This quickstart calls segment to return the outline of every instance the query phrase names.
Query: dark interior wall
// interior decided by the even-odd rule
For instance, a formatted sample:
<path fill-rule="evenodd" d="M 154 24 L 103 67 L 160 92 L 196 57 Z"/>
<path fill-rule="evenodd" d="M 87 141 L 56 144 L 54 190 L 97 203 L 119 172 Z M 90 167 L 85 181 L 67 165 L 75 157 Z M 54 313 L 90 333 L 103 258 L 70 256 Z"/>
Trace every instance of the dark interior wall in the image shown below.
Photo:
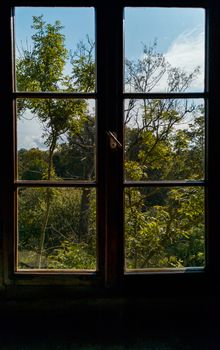
<path fill-rule="evenodd" d="M 219 309 L 218 304 L 219 300 L 217 295 L 193 295 L 192 297 L 180 295 L 174 295 L 161 297 L 157 296 L 124 296 L 117 293 L 109 295 L 91 296 L 82 295 L 74 296 L 71 289 L 66 289 L 64 294 L 49 286 L 46 291 L 37 293 L 33 296 L 33 287 L 30 288 L 16 287 L 0 293 L 0 310 L 1 320 L 4 320 L 4 329 L 16 329 L 19 333 L 24 327 L 35 329 L 40 324 L 42 329 L 47 329 L 48 325 L 52 326 L 54 331 L 61 332 L 69 329 L 74 329 L 79 332 L 97 332 L 97 330 L 103 335 L 111 329 L 116 334 L 120 335 L 124 332 L 130 334 L 144 333 L 146 329 L 151 331 L 160 330 L 167 332 L 181 333 L 186 331 L 190 333 L 198 332 L 207 334 L 211 331 L 217 330 L 219 326 L 218 321 Z"/>
<path fill-rule="evenodd" d="M 159 330 L 163 332 L 182 333 L 187 332 L 191 334 L 198 333 L 204 336 L 213 333 L 218 334 L 220 309 L 219 304 L 219 287 L 215 278 L 202 280 L 198 274 L 190 275 L 190 280 L 186 273 L 179 276 L 163 275 L 156 283 L 155 276 L 147 276 L 148 284 L 132 281 L 127 289 L 85 288 L 71 286 L 33 285 L 17 285 L 13 282 L 9 285 L 0 284 L 0 320 L 3 321 L 2 329 L 6 332 L 11 329 L 18 333 L 24 329 L 36 330 L 41 325 L 41 330 L 46 330 L 48 326 L 52 327 L 54 332 L 65 332 L 74 328 L 79 334 L 87 332 L 92 334 L 98 332 L 104 336 L 110 329 L 119 337 L 125 333 L 129 335 L 145 334 L 146 330 L 153 332 Z"/>
<path fill-rule="evenodd" d="M 167 339 L 169 345 L 174 338 L 181 342 L 185 339 L 190 339 L 190 344 L 194 344 L 193 349 L 203 349 L 202 345 L 206 344 L 204 349 L 211 350 L 218 350 L 219 317 L 220 313 L 219 302 L 219 288 L 216 278 L 208 279 L 202 279 L 196 274 L 188 277 L 186 273 L 179 276 L 163 275 L 160 283 L 155 280 L 155 276 L 147 276 L 148 283 L 137 283 L 132 279 L 128 289 L 123 290 L 88 288 L 82 289 L 73 286 L 31 285 L 17 285 L 13 283 L 6 285 L 1 282 L 0 287 L 0 350 L 2 338 L 6 343 L 11 339 L 19 339 L 12 341 L 32 343 L 37 336 L 38 349 L 43 349 L 44 342 L 48 343 L 49 348 L 58 349 L 57 344 L 68 338 L 71 344 L 76 341 L 81 342 L 92 342 L 97 339 L 103 344 L 112 344 L 113 340 L 117 343 L 135 344 L 140 338 L 148 342 L 150 337 L 154 341 Z M 215 342 L 214 347 L 210 347 L 211 340 Z M 168 346 L 160 349 L 174 349 Z M 187 344 L 186 350 L 192 349 Z M 12 350 L 16 349 L 12 343 Z M 149 350 L 161 348 L 153 347 Z M 178 350 L 183 349 L 177 346 Z"/>
<path fill-rule="evenodd" d="M 10 349 L 35 349 L 106 349 L 121 350 L 125 349 L 164 350 L 196 350 L 219 350 L 218 329 L 219 325 L 215 298 L 191 298 L 169 297 L 163 298 L 111 297 L 90 298 L 84 297 L 73 298 L 69 296 L 56 298 L 52 290 L 47 297 L 41 297 L 33 299 L 25 296 L 19 300 L 11 296 L 0 300 L 1 325 L 0 330 L 0 349 L 8 349 L 7 346 L 1 348 L 1 344 L 12 344 Z"/>
<path fill-rule="evenodd" d="M 19 300 L 8 298 L 1 298 L 0 307 L 1 318 L 18 328 L 25 324 L 29 328 L 28 322 L 32 325 L 40 324 L 52 324 L 55 330 L 63 330 L 70 325 L 76 329 L 87 330 L 94 330 L 98 327 L 103 333 L 106 328 L 113 327 L 115 332 L 121 332 L 122 329 L 130 329 L 136 332 L 145 329 L 145 327 L 150 328 L 169 330 L 170 329 L 178 331 L 187 328 L 193 330 L 206 328 L 212 323 L 212 319 L 216 311 L 216 301 L 213 297 L 205 299 L 200 297 L 191 299 L 177 298 L 122 298 L 118 297 L 86 298 L 72 298 L 68 297 L 58 298 L 48 294 L 48 297 L 35 299 L 25 298 Z"/>

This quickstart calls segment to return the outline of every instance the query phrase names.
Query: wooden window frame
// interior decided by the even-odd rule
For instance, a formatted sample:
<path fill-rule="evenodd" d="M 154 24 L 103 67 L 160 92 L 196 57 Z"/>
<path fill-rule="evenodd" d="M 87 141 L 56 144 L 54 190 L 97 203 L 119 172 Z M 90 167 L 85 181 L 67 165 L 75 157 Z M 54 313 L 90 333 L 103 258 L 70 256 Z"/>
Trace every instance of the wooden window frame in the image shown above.
<path fill-rule="evenodd" d="M 220 138 L 218 134 L 220 121 L 218 117 L 218 83 L 220 79 L 220 27 L 218 23 L 218 15 L 220 7 L 217 0 L 114 0 L 107 2 L 100 0 L 53 0 L 53 6 L 62 7 L 94 7 L 96 12 L 96 49 L 97 71 L 97 91 L 93 94 L 75 94 L 81 98 L 87 97 L 96 99 L 98 113 L 97 150 L 99 157 L 97 170 L 98 182 L 98 256 L 99 268 L 97 272 L 33 271 L 14 271 L 15 241 L 14 237 L 15 227 L 16 203 L 14 193 L 17 187 L 27 185 L 27 182 L 15 181 L 15 153 L 13 141 L 16 137 L 13 116 L 15 112 L 15 100 L 19 97 L 53 97 L 64 98 L 66 94 L 28 93 L 14 92 L 14 67 L 11 12 L 14 7 L 24 6 L 51 7 L 51 0 L 3 0 L 0 5 L 0 20 L 1 32 L 5 34 L 3 41 L 4 45 L 0 59 L 2 72 L 1 77 L 2 82 L 0 94 L 2 123 L 0 163 L 3 164 L 0 189 L 0 286 L 37 286 L 44 289 L 47 285 L 53 285 L 65 290 L 65 286 L 71 286 L 74 291 L 83 289 L 91 293 L 119 291 L 125 294 L 163 295 L 173 293 L 206 293 L 214 285 L 220 266 L 220 260 L 218 254 L 220 224 L 218 218 L 218 206 L 220 195 L 218 172 L 216 168 L 216 162 L 220 157 Z M 206 85 L 204 93 L 172 94 L 175 98 L 198 97 L 204 98 L 206 102 L 207 124 L 207 151 L 208 167 L 207 175 L 204 185 L 206 189 L 206 217 L 208 232 L 206 245 L 207 255 L 207 264 L 204 270 L 189 269 L 168 271 L 148 271 L 124 272 L 124 246 L 123 235 L 117 232 L 123 232 L 123 174 L 122 167 L 115 168 L 114 164 L 123 164 L 123 152 L 112 153 L 108 145 L 108 139 L 106 134 L 108 130 L 117 131 L 118 139 L 123 143 L 123 102 L 125 98 L 134 97 L 146 97 L 142 94 L 132 93 L 123 93 L 123 11 L 124 7 L 167 7 L 204 8 L 206 12 L 206 64 L 205 75 Z M 171 94 L 147 94 L 147 98 L 168 98 Z M 114 186 L 118 187 L 118 192 L 111 190 Z M 81 185 L 72 182 L 69 186 Z M 92 182 L 90 186 L 97 187 Z M 38 185 L 29 183 L 28 186 Z M 167 286 L 165 290 L 160 286 Z"/>

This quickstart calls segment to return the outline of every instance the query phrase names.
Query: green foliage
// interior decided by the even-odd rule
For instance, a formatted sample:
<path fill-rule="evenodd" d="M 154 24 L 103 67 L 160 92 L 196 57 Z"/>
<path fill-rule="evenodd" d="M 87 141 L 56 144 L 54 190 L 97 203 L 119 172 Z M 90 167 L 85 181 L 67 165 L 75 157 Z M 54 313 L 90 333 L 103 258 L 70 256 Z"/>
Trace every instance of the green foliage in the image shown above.
<path fill-rule="evenodd" d="M 89 207 L 87 209 L 87 213 L 82 213 L 88 217 L 88 231 L 86 234 L 81 226 L 81 206 L 84 190 L 80 189 L 62 189 L 57 194 L 55 203 L 51 209 L 50 218 L 48 225 L 49 232 L 48 233 L 48 268 L 93 269 L 96 267 L 96 244 L 95 240 L 96 234 L 95 229 L 96 213 L 95 204 L 96 202 L 95 197 L 95 193 L 89 189 L 87 193 L 90 197 Z"/>
<path fill-rule="evenodd" d="M 57 21 L 52 25 L 43 21 L 43 16 L 35 17 L 34 15 L 33 20 L 33 24 L 32 28 L 36 31 L 32 38 L 34 45 L 32 50 L 23 49 L 16 63 L 17 87 L 19 91 L 57 91 L 57 90 L 62 82 L 63 71 L 68 55 L 68 51 L 65 47 L 64 43 L 65 39 L 64 35 L 61 33 L 62 27 L 59 21 Z"/>
<path fill-rule="evenodd" d="M 33 148 L 29 150 L 24 149 L 20 149 L 18 152 L 19 172 L 19 179 L 24 180 L 41 180 L 45 178 L 47 172 L 48 164 L 48 154 L 45 152 L 35 148 Z"/>
<path fill-rule="evenodd" d="M 25 188 L 27 189 L 20 189 L 18 194 L 19 194 L 18 208 L 19 216 L 19 249 L 34 250 L 37 245 L 40 230 L 40 226 L 39 224 L 43 215 L 44 211 L 43 205 L 44 201 L 43 190 L 39 189 L 34 190 Z"/>
<path fill-rule="evenodd" d="M 95 92 L 95 66 L 94 51 L 95 45 L 87 35 L 87 43 L 82 42 L 78 42 L 77 49 L 71 57 L 72 71 L 71 79 L 78 92 L 79 91 L 84 92 Z"/>
<path fill-rule="evenodd" d="M 53 251 L 53 255 L 49 255 L 49 263 L 47 267 L 57 269 L 91 269 L 96 270 L 96 255 L 92 254 L 87 244 L 83 242 L 79 243 L 72 243 L 68 241 L 62 241 L 61 246 Z"/>
<path fill-rule="evenodd" d="M 37 268 L 37 259 L 39 248 L 39 241 L 41 229 L 47 206 L 48 194 L 49 190 L 50 210 L 47 225 L 43 251 L 42 254 L 42 268 L 68 268 L 75 269 L 80 268 L 80 262 L 82 263 L 81 268 L 94 268 L 96 261 L 96 199 L 95 192 L 89 189 L 90 202 L 87 211 L 81 212 L 81 204 L 84 190 L 80 189 L 58 188 L 54 189 L 50 188 L 37 188 L 33 189 L 21 189 L 19 196 L 19 235 L 20 265 L 25 265 L 31 268 Z M 88 216 L 88 231 L 86 235 L 82 230 L 81 223 L 81 215 Z M 69 246 L 67 247 L 67 241 Z M 29 256 L 29 262 L 27 256 Z"/>
<path fill-rule="evenodd" d="M 187 188 L 157 189 L 152 190 L 146 195 L 143 189 L 128 189 L 126 192 L 126 200 L 125 204 L 126 210 L 126 238 L 127 268 L 148 268 L 202 266 L 204 265 L 204 193 L 200 188 L 188 187 Z M 156 204 L 154 199 L 155 195 L 157 197 Z"/>

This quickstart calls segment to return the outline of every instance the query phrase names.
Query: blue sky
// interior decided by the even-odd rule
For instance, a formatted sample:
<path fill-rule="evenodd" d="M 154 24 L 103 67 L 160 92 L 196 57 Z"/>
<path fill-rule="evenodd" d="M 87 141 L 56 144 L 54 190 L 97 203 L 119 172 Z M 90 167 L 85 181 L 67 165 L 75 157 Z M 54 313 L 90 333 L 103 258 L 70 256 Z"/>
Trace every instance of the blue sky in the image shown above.
<path fill-rule="evenodd" d="M 70 49 L 74 49 L 76 45 L 80 40 L 85 40 L 87 33 L 91 39 L 94 39 L 94 33 L 95 29 L 94 20 L 94 8 L 40 8 L 30 7 L 26 8 L 20 7 L 22 8 L 16 8 L 15 15 L 15 23 L 16 41 L 19 46 L 21 42 L 25 43 L 27 38 L 29 43 L 31 43 L 31 35 L 34 33 L 32 28 L 31 30 L 32 20 L 32 16 L 38 16 L 43 15 L 45 21 L 49 23 L 53 23 L 58 19 L 64 27 L 62 31 L 66 38 L 66 46 Z"/>
<path fill-rule="evenodd" d="M 125 8 L 125 34 L 126 56 L 130 56 L 136 58 L 136 53 L 140 51 L 141 47 L 140 43 L 143 42 L 147 44 L 152 42 L 156 38 L 158 42 L 158 47 L 161 52 L 166 53 L 170 46 L 178 37 L 182 33 L 196 29 L 202 31 L 204 30 L 204 10 L 200 9 L 168 8 Z"/>
<path fill-rule="evenodd" d="M 201 68 L 201 73 L 192 87 L 192 91 L 203 91 L 204 87 L 204 29 L 205 13 L 203 9 L 151 8 L 126 8 L 124 18 L 125 40 L 125 56 L 129 59 L 136 60 L 142 56 L 142 43 L 151 44 L 157 39 L 159 52 L 163 53 L 172 66 L 179 67 L 189 72 L 191 72 L 198 64 Z M 26 8 L 16 8 L 15 15 L 15 22 L 16 44 L 19 48 L 22 44 L 25 48 L 27 42 L 31 47 L 31 36 L 34 32 L 31 28 L 32 20 L 32 16 L 38 16 L 43 14 L 45 21 L 52 23 L 56 20 L 60 20 L 63 26 L 63 34 L 65 34 L 67 48 L 73 51 L 76 49 L 76 44 L 81 40 L 85 40 L 87 33 L 91 39 L 95 39 L 95 17 L 93 8 L 36 8 L 32 7 Z M 18 148 L 23 147 L 37 147 L 37 140 L 40 144 L 40 130 L 38 124 L 33 129 L 33 121 L 20 123 L 18 127 Z M 165 81 L 161 81 L 159 89 L 163 90 Z"/>
<path fill-rule="evenodd" d="M 158 52 L 163 53 L 167 61 L 174 67 L 179 67 L 190 73 L 198 66 L 200 66 L 200 73 L 191 86 L 191 91 L 204 91 L 204 53 L 205 11 L 202 9 L 166 8 L 125 8 L 125 57 L 131 60 L 136 60 L 142 56 L 143 43 L 147 45 L 153 44 L 156 38 Z M 157 89 L 161 91 L 165 89 L 166 81 L 161 81 Z"/>
<path fill-rule="evenodd" d="M 126 57 L 135 58 L 141 53 L 141 42 L 148 44 L 157 38 L 158 42 L 158 47 L 161 52 L 165 53 L 173 42 L 177 39 L 180 34 L 194 30 L 200 31 L 204 31 L 204 9 L 164 8 L 125 8 L 125 41 Z M 87 34 L 94 40 L 95 33 L 95 17 L 93 8 L 52 8 L 18 7 L 15 12 L 16 24 L 16 40 L 18 44 L 27 40 L 31 43 L 31 36 L 34 32 L 31 28 L 32 22 L 32 16 L 38 16 L 43 14 L 45 21 L 52 23 L 56 20 L 60 20 L 64 27 L 63 32 L 66 37 L 66 43 L 67 47 L 72 49 L 79 40 L 84 40 Z"/>

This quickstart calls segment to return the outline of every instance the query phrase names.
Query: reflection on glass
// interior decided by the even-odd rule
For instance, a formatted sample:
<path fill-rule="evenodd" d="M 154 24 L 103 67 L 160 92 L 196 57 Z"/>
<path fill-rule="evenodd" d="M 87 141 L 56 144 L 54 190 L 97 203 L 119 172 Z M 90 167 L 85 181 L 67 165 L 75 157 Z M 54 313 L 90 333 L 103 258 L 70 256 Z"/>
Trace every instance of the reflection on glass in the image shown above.
<path fill-rule="evenodd" d="M 131 99 L 125 101 L 124 123 L 125 137 L 125 179 L 136 181 L 159 180 L 204 180 L 205 137 L 204 100 L 157 99 L 151 100 L 150 99 L 140 100 Z"/>
<path fill-rule="evenodd" d="M 125 8 L 125 73 L 124 90 L 127 92 L 137 92 L 141 93 L 154 92 L 186 92 L 204 91 L 204 69 L 205 11 L 202 9 L 184 8 Z"/>
<path fill-rule="evenodd" d="M 18 193 L 18 269 L 96 269 L 96 194 L 94 189 L 88 188 L 21 188 Z"/>
<path fill-rule="evenodd" d="M 22 180 L 94 180 L 95 176 L 95 134 L 95 102 L 90 100 L 62 99 L 17 99 L 17 106 L 18 122 L 17 135 L 18 178 Z"/>
<path fill-rule="evenodd" d="M 15 33 L 16 55 L 16 87 L 18 91 L 53 92 L 63 91 L 68 92 L 95 92 L 95 45 L 94 8 L 45 8 L 21 7 L 16 9 L 15 14 Z"/>
<path fill-rule="evenodd" d="M 197 187 L 186 187 L 176 188 L 127 188 L 125 191 L 125 231 L 126 269 L 174 268 L 201 267 L 205 265 L 205 226 L 204 203 L 204 189 Z"/>

